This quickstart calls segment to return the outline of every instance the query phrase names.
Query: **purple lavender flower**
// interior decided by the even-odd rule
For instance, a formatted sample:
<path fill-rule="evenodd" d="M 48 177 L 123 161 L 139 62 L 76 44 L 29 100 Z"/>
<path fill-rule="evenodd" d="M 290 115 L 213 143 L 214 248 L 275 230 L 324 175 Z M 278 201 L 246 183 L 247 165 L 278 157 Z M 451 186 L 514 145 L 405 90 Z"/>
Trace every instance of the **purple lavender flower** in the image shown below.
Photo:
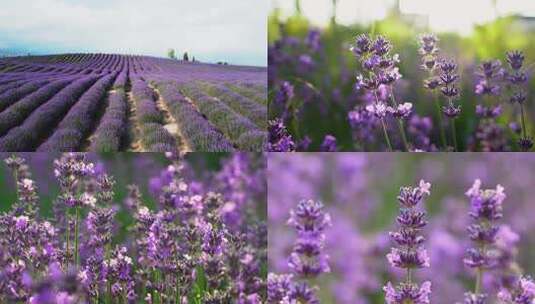
<path fill-rule="evenodd" d="M 5 160 L 6 165 L 11 169 L 14 176 L 17 192 L 17 203 L 12 207 L 15 215 L 24 214 L 31 217 L 35 217 L 39 210 L 37 203 L 38 199 L 37 192 L 37 188 L 34 182 L 31 178 L 31 174 L 24 159 L 14 155 L 13 155 Z"/>
<path fill-rule="evenodd" d="M 294 96 L 294 88 L 292 84 L 287 81 L 284 81 L 281 85 L 277 93 L 275 100 L 278 104 L 282 105 L 286 105 L 286 103 L 290 101 Z"/>
<path fill-rule="evenodd" d="M 324 240 L 323 231 L 331 225 L 330 215 L 323 211 L 324 205 L 320 202 L 309 200 L 301 200 L 296 209 L 290 212 L 290 218 L 287 223 L 296 229 L 298 237 L 289 261 L 289 265 L 293 272 L 298 275 L 305 278 L 310 278 L 317 277 L 319 274 L 330 271 L 328 263 L 328 256 L 323 252 Z"/>
<path fill-rule="evenodd" d="M 424 282 L 420 287 L 412 281 L 412 270 L 430 266 L 429 258 L 426 251 L 423 246 L 425 238 L 419 234 L 421 229 L 425 227 L 427 223 L 424 218 L 425 213 L 416 209 L 419 204 L 423 201 L 424 197 L 430 195 L 430 190 L 431 184 L 421 179 L 417 187 L 401 187 L 398 198 L 401 208 L 397 221 L 400 227 L 398 231 L 394 232 L 390 232 L 390 237 L 399 246 L 392 248 L 387 258 L 392 267 L 404 269 L 407 271 L 406 280 L 395 287 L 389 282 L 382 288 L 385 292 L 385 299 L 387 303 L 398 304 L 409 302 L 426 304 L 429 303 L 429 296 L 431 292 L 431 283 L 428 281 Z"/>
<path fill-rule="evenodd" d="M 526 73 L 523 68 L 524 56 L 521 51 L 516 50 L 507 53 L 506 55 L 510 70 L 505 75 L 506 80 L 509 82 L 512 88 L 512 93 L 509 101 L 513 104 L 518 104 L 520 108 L 520 114 L 522 129 L 522 135 L 518 141 L 518 144 L 522 151 L 528 151 L 532 149 L 533 145 L 533 140 L 527 133 L 524 109 L 524 103 L 527 98 L 524 86 L 527 81 Z"/>
<path fill-rule="evenodd" d="M 267 282 L 267 291 L 268 297 L 267 299 L 268 303 L 280 303 L 285 301 L 289 303 L 289 294 L 294 285 L 293 278 L 292 274 L 282 274 L 280 275 L 269 272 Z"/>
<path fill-rule="evenodd" d="M 320 151 L 325 152 L 336 152 L 337 147 L 336 146 L 336 139 L 334 136 L 330 135 L 326 135 L 320 147 Z"/>
<path fill-rule="evenodd" d="M 375 129 L 379 126 L 379 121 L 375 115 L 375 114 L 369 111 L 365 108 L 361 106 L 356 106 L 353 111 L 348 112 L 348 116 L 349 122 L 352 128 L 357 141 L 362 142 L 370 142 L 375 138 L 374 133 Z"/>
<path fill-rule="evenodd" d="M 426 281 L 419 287 L 415 284 L 411 284 L 401 283 L 398 287 L 394 287 L 389 281 L 383 289 L 385 292 L 385 300 L 387 304 L 402 304 L 406 303 L 423 304 L 429 304 L 430 302 L 429 297 L 431 293 L 431 282 Z"/>
<path fill-rule="evenodd" d="M 483 61 L 478 67 L 476 73 L 478 80 L 475 87 L 475 93 L 479 95 L 490 95 L 495 96 L 500 95 L 501 91 L 501 87 L 499 86 L 499 82 L 504 75 L 504 71 L 501 64 L 500 60 L 489 60 L 487 61 Z"/>
<path fill-rule="evenodd" d="M 506 289 L 502 289 L 498 294 L 498 298 L 504 303 L 511 304 L 532 304 L 535 300 L 535 283 L 531 277 L 525 276 L 519 279 L 517 285 L 510 291 Z"/>
<path fill-rule="evenodd" d="M 316 29 L 313 29 L 309 31 L 307 36 L 306 39 L 306 43 L 310 49 L 311 48 L 313 51 L 317 52 L 320 49 L 321 45 L 321 35 L 320 31 Z"/>
<path fill-rule="evenodd" d="M 506 197 L 504 189 L 501 185 L 497 185 L 495 189 L 481 189 L 481 181 L 477 178 L 472 187 L 466 192 L 466 196 L 470 198 L 470 210 L 469 215 L 474 219 L 474 223 L 469 226 L 468 230 L 470 238 L 477 247 L 468 249 L 466 258 L 464 260 L 464 264 L 469 267 L 476 269 L 476 281 L 473 293 L 466 294 L 471 299 L 477 299 L 487 297 L 482 291 L 482 279 L 484 270 L 488 269 L 494 265 L 496 261 L 491 256 L 490 251 L 496 244 L 496 238 L 498 230 L 498 226 L 496 226 L 495 221 L 503 217 L 502 204 Z"/>
<path fill-rule="evenodd" d="M 271 273 L 268 276 L 268 281 L 267 286 L 269 303 L 303 303 L 320 304 L 315 292 L 316 288 L 311 286 L 310 280 L 316 278 L 321 274 L 330 271 L 328 260 L 328 256 L 324 251 L 324 230 L 331 225 L 331 219 L 329 214 L 324 211 L 324 207 L 321 202 L 312 200 L 301 200 L 296 208 L 291 210 L 288 224 L 296 230 L 297 234 L 297 239 L 294 244 L 293 249 L 288 262 L 288 266 L 296 277 L 292 275 L 278 275 Z"/>
<path fill-rule="evenodd" d="M 285 125 L 281 119 L 276 119 L 269 122 L 269 137 L 268 150 L 274 152 L 290 152 L 295 150 L 295 143 L 292 138 L 292 137 L 288 132 Z"/>
<path fill-rule="evenodd" d="M 350 49 L 355 55 L 368 75 L 364 77 L 361 73 L 356 79 L 355 89 L 358 90 L 364 89 L 373 95 L 374 99 L 371 105 L 366 106 L 366 110 L 375 115 L 381 122 L 386 143 L 390 151 L 392 148 L 385 121 L 387 114 L 397 118 L 399 129 L 404 146 L 407 151 L 410 149 L 402 119 L 409 117 L 412 107 L 412 103 L 406 103 L 398 104 L 393 93 L 393 86 L 403 76 L 399 73 L 399 69 L 396 65 L 400 62 L 398 54 L 391 55 L 392 44 L 384 36 L 378 36 L 372 41 L 367 35 L 358 35 L 356 42 Z M 379 90 L 382 86 L 387 88 L 389 98 L 391 102 L 390 106 L 378 99 Z"/>
<path fill-rule="evenodd" d="M 459 91 L 455 86 L 455 83 L 459 80 L 459 75 L 455 73 L 457 69 L 457 64 L 452 60 L 444 60 L 439 64 L 440 72 L 439 76 L 442 86 L 441 90 L 442 94 L 449 98 L 454 98 L 458 97 Z"/>

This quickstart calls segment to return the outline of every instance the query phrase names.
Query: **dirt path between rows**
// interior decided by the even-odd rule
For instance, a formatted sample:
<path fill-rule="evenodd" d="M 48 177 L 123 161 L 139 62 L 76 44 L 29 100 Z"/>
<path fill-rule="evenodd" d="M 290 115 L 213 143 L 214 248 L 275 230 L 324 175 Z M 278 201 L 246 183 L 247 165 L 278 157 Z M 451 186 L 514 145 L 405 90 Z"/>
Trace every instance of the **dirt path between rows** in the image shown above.
<path fill-rule="evenodd" d="M 130 83 L 129 82 L 125 88 L 127 100 L 128 108 L 128 112 L 127 127 L 128 133 L 127 135 L 128 139 L 126 149 L 129 152 L 146 152 L 142 144 L 141 135 L 141 130 L 137 118 L 137 113 L 136 106 L 131 89 Z"/>
<path fill-rule="evenodd" d="M 172 116 L 167 104 L 160 93 L 158 89 L 151 84 L 148 86 L 155 92 L 156 98 L 156 105 L 159 111 L 163 114 L 164 120 L 164 127 L 169 133 L 175 137 L 179 151 L 182 152 L 191 152 L 192 150 L 184 139 L 184 137 L 177 122 L 173 116 Z"/>

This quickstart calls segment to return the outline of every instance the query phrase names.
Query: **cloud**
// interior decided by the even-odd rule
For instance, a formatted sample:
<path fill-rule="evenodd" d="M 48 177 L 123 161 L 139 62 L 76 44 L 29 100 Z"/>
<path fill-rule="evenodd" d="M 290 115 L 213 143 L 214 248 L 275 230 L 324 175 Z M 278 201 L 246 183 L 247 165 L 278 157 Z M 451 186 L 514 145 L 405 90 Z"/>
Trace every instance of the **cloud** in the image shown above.
<path fill-rule="evenodd" d="M 53 50 L 60 51 L 72 51 L 107 52 L 164 56 L 168 48 L 175 48 L 179 54 L 186 50 L 202 60 L 224 60 L 242 64 L 267 65 L 267 34 L 266 17 L 270 6 L 267 0 L 112 0 L 20 0 L 3 3 L 0 13 L 0 37 L 7 37 L 8 47 L 23 46 L 37 52 Z"/>

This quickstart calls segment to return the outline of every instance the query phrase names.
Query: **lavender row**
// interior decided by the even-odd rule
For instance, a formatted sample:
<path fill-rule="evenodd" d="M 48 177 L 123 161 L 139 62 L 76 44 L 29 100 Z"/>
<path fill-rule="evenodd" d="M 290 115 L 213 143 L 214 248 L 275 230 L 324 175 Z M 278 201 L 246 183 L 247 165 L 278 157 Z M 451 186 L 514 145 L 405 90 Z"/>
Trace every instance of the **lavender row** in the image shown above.
<path fill-rule="evenodd" d="M 34 92 L 44 85 L 48 83 L 47 79 L 29 82 L 19 87 L 12 90 L 6 92 L 0 95 L 0 112 L 13 104 L 25 96 Z"/>
<path fill-rule="evenodd" d="M 262 129 L 267 129 L 267 108 L 264 106 L 262 106 L 243 96 L 234 92 L 227 88 L 221 85 L 203 85 L 205 86 L 207 93 L 223 102 L 233 110 L 237 113 L 249 119 L 259 127 Z"/>
<path fill-rule="evenodd" d="M 132 91 L 134 100 L 136 105 L 137 113 L 137 118 L 140 123 L 156 123 L 163 124 L 163 118 L 162 114 L 158 109 L 156 105 L 154 93 L 152 89 L 147 85 L 147 83 L 141 80 L 135 80 L 132 85 Z"/>
<path fill-rule="evenodd" d="M 265 131 L 256 130 L 252 130 L 244 133 L 238 138 L 237 146 L 241 148 L 239 150 L 256 152 L 261 151 L 267 151 L 267 143 L 268 133 Z"/>
<path fill-rule="evenodd" d="M 222 133 L 218 130 L 191 105 L 179 91 L 174 83 L 159 84 L 158 88 L 168 106 L 170 111 L 180 128 L 182 136 L 190 148 L 194 151 L 219 152 L 234 150 L 231 143 L 226 139 Z"/>
<path fill-rule="evenodd" d="M 226 86 L 233 91 L 250 99 L 254 101 L 263 106 L 267 106 L 267 89 L 266 89 L 261 92 L 259 92 L 244 85 L 228 83 Z"/>
<path fill-rule="evenodd" d="M 74 80 L 70 79 L 61 79 L 50 83 L 44 86 L 35 92 L 23 98 L 0 113 L 0 135 L 4 135 L 12 128 L 24 122 L 24 121 L 33 111 L 51 98 L 63 89 Z"/>
<path fill-rule="evenodd" d="M 36 151 L 79 151 L 84 138 L 86 138 L 94 125 L 98 109 L 104 98 L 108 89 L 116 78 L 116 74 L 111 74 L 101 78 L 88 90 L 83 94 L 77 103 L 73 106 L 62 120 L 51 137 L 46 140 Z"/>
<path fill-rule="evenodd" d="M 200 89 L 194 86 L 186 85 L 182 87 L 184 92 L 194 103 L 202 114 L 206 115 L 209 120 L 230 139 L 233 144 L 237 144 L 241 135 L 246 132 L 253 130 L 259 130 L 258 127 L 249 120 L 236 113 L 227 106 L 216 99 L 203 93 Z"/>
<path fill-rule="evenodd" d="M 125 91 L 121 89 L 118 89 L 109 95 L 108 100 L 109 103 L 98 127 L 95 133 L 93 141 L 90 148 L 91 151 L 108 152 L 114 152 L 119 151 L 125 138 L 128 108 Z"/>
<path fill-rule="evenodd" d="M 12 129 L 4 136 L 0 140 L 0 151 L 33 151 L 38 146 L 42 139 L 48 134 L 71 107 L 86 90 L 98 80 L 98 76 L 89 76 L 77 80 L 71 84 L 35 111 L 26 119 L 22 125 Z"/>
<path fill-rule="evenodd" d="M 113 88 L 116 89 L 120 89 L 125 87 L 128 79 L 128 75 L 126 71 L 121 71 L 123 72 L 120 72 L 115 81 L 113 85 Z"/>

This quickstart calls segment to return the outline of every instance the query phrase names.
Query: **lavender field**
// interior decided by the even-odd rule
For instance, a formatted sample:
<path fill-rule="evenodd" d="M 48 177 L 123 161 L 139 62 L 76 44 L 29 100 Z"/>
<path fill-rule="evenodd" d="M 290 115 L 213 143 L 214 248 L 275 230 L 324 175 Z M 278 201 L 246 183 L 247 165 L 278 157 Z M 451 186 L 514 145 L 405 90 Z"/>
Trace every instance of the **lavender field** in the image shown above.
<path fill-rule="evenodd" d="M 119 153 L 109 154 L 81 153 L 20 153 L 9 156 L 4 155 L 0 168 L 1 197 L 3 202 L 0 206 L 0 303 L 63 304 L 175 303 L 179 304 L 226 303 L 258 304 L 266 302 L 267 251 L 265 158 L 256 153 L 191 153 L 185 156 L 173 153 Z"/>
<path fill-rule="evenodd" d="M 266 68 L 191 62 L 144 56 L 100 54 L 72 54 L 0 58 L 0 151 L 92 151 L 105 152 L 128 151 L 204 151 L 208 152 L 229 151 L 263 151 L 267 140 L 267 72 Z"/>
<path fill-rule="evenodd" d="M 366 153 L 271 153 L 268 158 L 268 291 L 268 303 L 335 303 L 339 304 L 370 303 L 400 304 L 405 303 L 535 303 L 535 284 L 531 276 L 535 273 L 533 204 L 535 159 L 533 155 L 517 153 L 438 154 Z"/>

